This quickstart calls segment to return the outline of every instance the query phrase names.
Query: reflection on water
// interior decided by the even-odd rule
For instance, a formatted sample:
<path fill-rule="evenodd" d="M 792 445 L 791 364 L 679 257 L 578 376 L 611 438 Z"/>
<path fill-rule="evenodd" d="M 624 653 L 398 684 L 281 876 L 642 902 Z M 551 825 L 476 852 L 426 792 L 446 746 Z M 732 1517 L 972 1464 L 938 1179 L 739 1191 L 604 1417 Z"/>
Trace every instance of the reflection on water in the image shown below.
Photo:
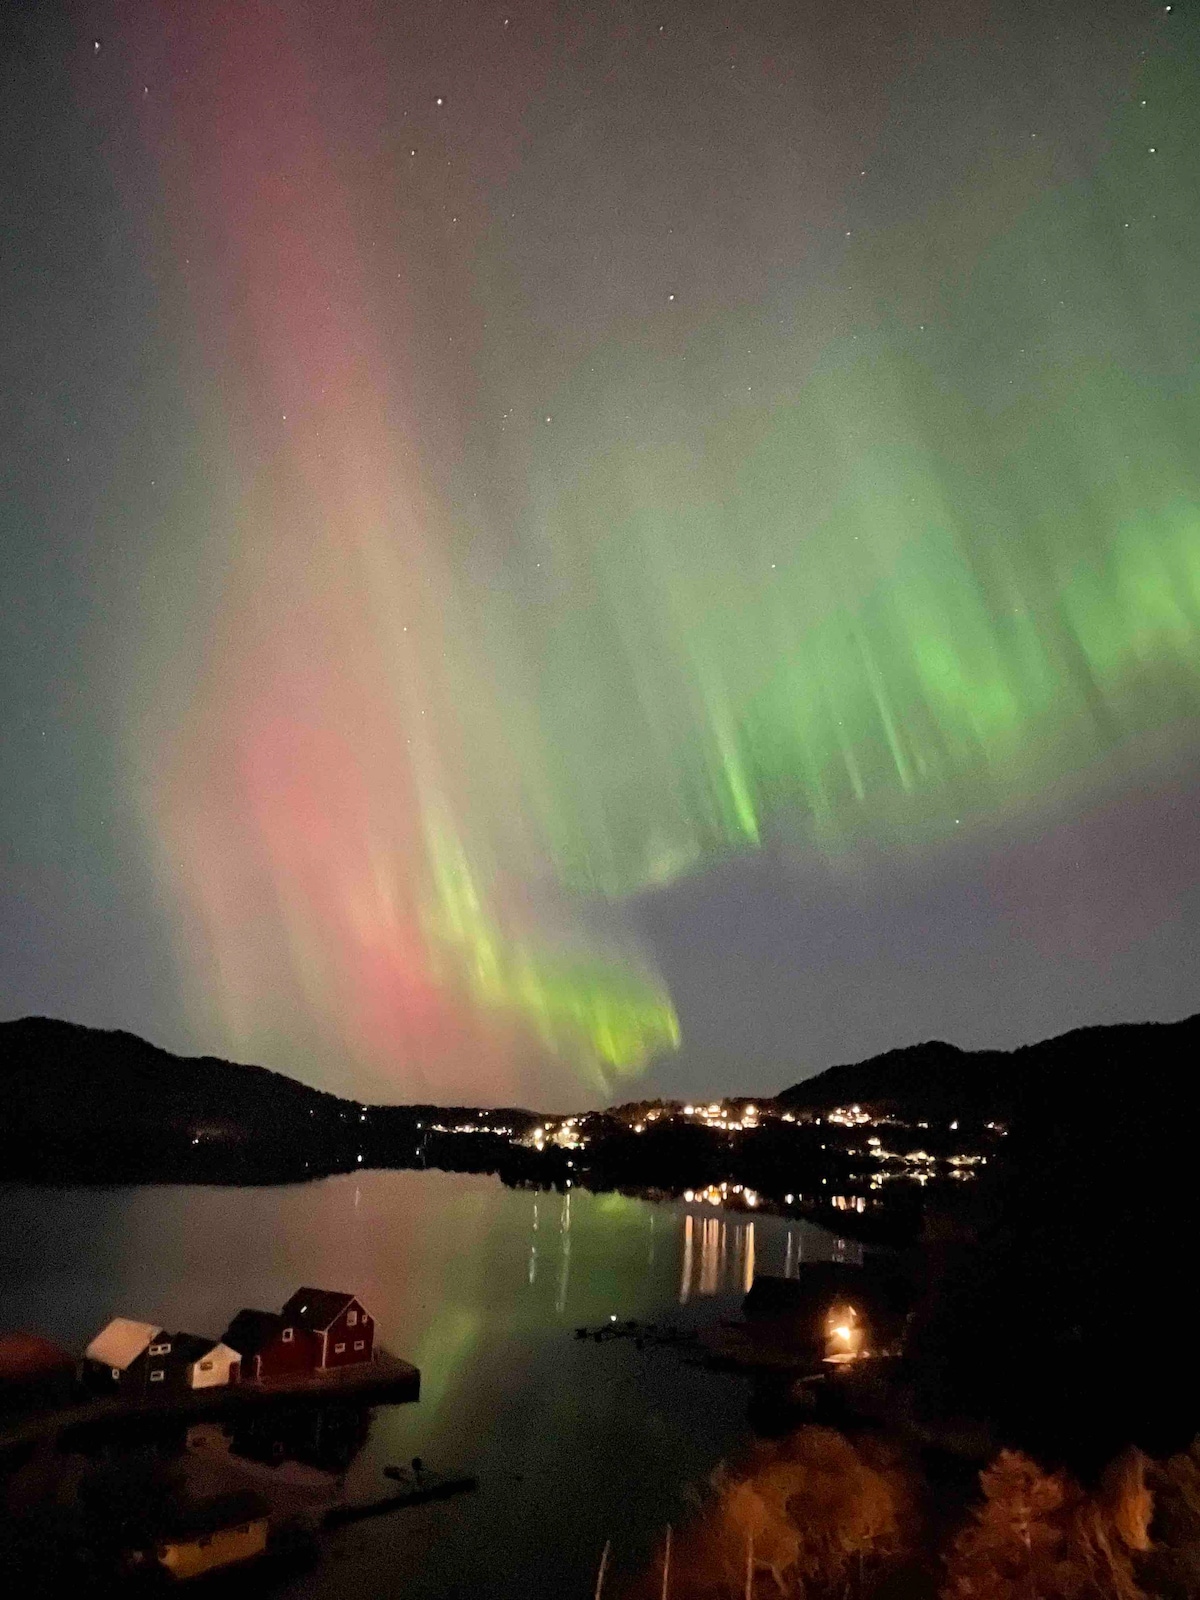
<path fill-rule="evenodd" d="M 738 1380 L 685 1365 L 674 1355 L 621 1341 L 602 1347 L 568 1337 L 574 1326 L 630 1318 L 698 1325 L 733 1312 L 756 1270 L 793 1275 L 806 1260 L 846 1258 L 851 1249 L 809 1224 L 700 1204 L 653 1204 L 623 1196 L 507 1190 L 490 1178 L 434 1172 L 381 1172 L 275 1189 L 9 1190 L 4 1198 L 9 1224 L 0 1247 L 0 1300 L 6 1325 L 37 1330 L 77 1351 L 113 1315 L 125 1315 L 171 1327 L 218 1334 L 240 1306 L 277 1306 L 304 1283 L 354 1291 L 375 1316 L 382 1344 L 422 1368 L 420 1404 L 379 1409 L 368 1434 L 327 1420 L 325 1442 L 303 1435 L 313 1418 L 286 1420 L 283 1434 L 232 1441 L 241 1458 L 279 1452 L 301 1462 L 340 1449 L 346 1494 L 365 1499 L 381 1492 L 383 1466 L 420 1456 L 434 1469 L 478 1475 L 478 1495 L 343 1530 L 330 1559 L 288 1591 L 312 1599 L 357 1591 L 436 1600 L 456 1590 L 477 1596 L 585 1592 L 605 1538 L 613 1538 L 616 1565 L 642 1560 L 665 1524 L 684 1515 L 684 1492 L 745 1436 L 746 1391 Z"/>
<path fill-rule="evenodd" d="M 771 1219 L 771 1231 L 768 1235 L 768 1219 L 746 1220 L 708 1213 L 694 1213 L 690 1209 L 683 1215 L 683 1239 L 678 1301 L 684 1307 L 695 1295 L 710 1296 L 731 1292 L 747 1293 L 757 1271 L 796 1278 L 804 1261 L 841 1261 L 862 1264 L 862 1244 L 832 1237 L 803 1223 L 783 1226 Z M 772 1248 L 768 1260 L 756 1255 L 756 1225 L 759 1239 L 768 1238 Z M 783 1235 L 783 1261 L 777 1260 L 780 1231 Z"/>

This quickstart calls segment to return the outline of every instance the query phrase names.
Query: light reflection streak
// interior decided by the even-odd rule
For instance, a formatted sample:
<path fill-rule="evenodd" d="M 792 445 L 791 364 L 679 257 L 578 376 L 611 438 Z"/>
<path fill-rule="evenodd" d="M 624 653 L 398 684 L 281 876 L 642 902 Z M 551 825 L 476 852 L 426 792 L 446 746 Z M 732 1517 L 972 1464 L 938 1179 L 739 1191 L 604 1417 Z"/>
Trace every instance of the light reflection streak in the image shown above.
<path fill-rule="evenodd" d="M 684 1239 L 683 1262 L 679 1299 L 680 1305 L 686 1305 L 690 1297 L 694 1263 L 694 1220 L 690 1211 L 684 1218 Z"/>
<path fill-rule="evenodd" d="M 565 1310 L 569 1285 L 571 1252 L 570 1222 L 571 1218 L 571 1195 L 568 1191 L 564 1196 L 560 1219 L 561 1256 L 555 1307 L 557 1313 L 561 1315 Z"/>

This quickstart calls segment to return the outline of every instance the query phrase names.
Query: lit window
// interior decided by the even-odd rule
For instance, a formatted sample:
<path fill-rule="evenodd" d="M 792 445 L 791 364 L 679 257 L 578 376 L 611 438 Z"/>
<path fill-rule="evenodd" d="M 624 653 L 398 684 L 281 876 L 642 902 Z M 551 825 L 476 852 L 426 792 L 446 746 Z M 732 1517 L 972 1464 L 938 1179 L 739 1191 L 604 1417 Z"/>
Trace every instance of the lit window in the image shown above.
<path fill-rule="evenodd" d="M 151 1383 L 163 1381 L 165 1375 L 163 1369 L 155 1369 L 150 1372 L 149 1377 Z"/>
<path fill-rule="evenodd" d="M 357 1352 L 363 1350 L 365 1346 L 365 1341 L 361 1340 L 357 1340 L 354 1344 L 354 1348 Z"/>
<path fill-rule="evenodd" d="M 291 1327 L 283 1329 L 282 1338 L 283 1342 L 293 1342 L 294 1335 L 294 1331 Z"/>
<path fill-rule="evenodd" d="M 149 1355 L 154 1356 L 164 1355 L 170 1352 L 171 1346 L 169 1342 L 165 1343 L 151 1344 L 148 1351 Z"/>
<path fill-rule="evenodd" d="M 120 1381 L 121 1376 L 121 1369 L 114 1367 L 111 1370 L 113 1380 Z"/>
<path fill-rule="evenodd" d="M 348 1326 L 353 1327 L 357 1325 L 357 1311 L 352 1309 L 348 1312 L 347 1319 Z"/>
<path fill-rule="evenodd" d="M 344 1342 L 335 1344 L 334 1351 L 336 1353 L 344 1353 L 346 1346 Z"/>

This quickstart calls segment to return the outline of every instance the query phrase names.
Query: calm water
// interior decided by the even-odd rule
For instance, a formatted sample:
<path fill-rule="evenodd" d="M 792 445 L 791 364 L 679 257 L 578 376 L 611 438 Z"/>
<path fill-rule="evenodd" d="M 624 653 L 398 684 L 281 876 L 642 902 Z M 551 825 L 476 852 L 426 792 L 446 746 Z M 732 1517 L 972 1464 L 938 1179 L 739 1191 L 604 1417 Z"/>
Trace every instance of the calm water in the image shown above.
<path fill-rule="evenodd" d="M 116 1313 L 215 1335 L 242 1304 L 275 1308 L 301 1283 L 353 1290 L 376 1315 L 379 1341 L 422 1369 L 422 1399 L 414 1406 L 381 1409 L 347 1482 L 351 1495 L 383 1492 L 382 1465 L 420 1455 L 433 1469 L 478 1473 L 479 1493 L 346 1528 L 330 1538 L 322 1566 L 284 1592 L 312 1598 L 360 1594 L 420 1597 L 589 1595 L 599 1551 L 610 1537 L 618 1566 L 639 1564 L 666 1523 L 685 1515 L 688 1489 L 748 1436 L 744 1382 L 690 1365 L 674 1350 L 575 1340 L 572 1329 L 616 1316 L 698 1327 L 735 1312 L 753 1271 L 783 1272 L 840 1253 L 837 1240 L 808 1224 L 575 1191 L 565 1196 L 508 1190 L 492 1179 L 432 1172 L 380 1172 L 274 1189 L 8 1190 L 0 1263 L 0 1326 L 33 1328 L 77 1350 Z"/>

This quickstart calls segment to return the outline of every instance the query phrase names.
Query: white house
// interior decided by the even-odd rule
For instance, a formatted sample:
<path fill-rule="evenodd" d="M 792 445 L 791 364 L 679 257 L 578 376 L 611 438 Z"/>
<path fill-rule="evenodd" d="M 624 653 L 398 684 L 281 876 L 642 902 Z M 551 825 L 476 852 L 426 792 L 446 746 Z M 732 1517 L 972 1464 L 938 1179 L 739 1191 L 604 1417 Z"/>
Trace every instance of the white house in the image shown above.
<path fill-rule="evenodd" d="M 240 1381 L 241 1355 L 221 1341 L 210 1345 L 186 1366 L 187 1386 L 196 1389 L 226 1385 Z"/>

